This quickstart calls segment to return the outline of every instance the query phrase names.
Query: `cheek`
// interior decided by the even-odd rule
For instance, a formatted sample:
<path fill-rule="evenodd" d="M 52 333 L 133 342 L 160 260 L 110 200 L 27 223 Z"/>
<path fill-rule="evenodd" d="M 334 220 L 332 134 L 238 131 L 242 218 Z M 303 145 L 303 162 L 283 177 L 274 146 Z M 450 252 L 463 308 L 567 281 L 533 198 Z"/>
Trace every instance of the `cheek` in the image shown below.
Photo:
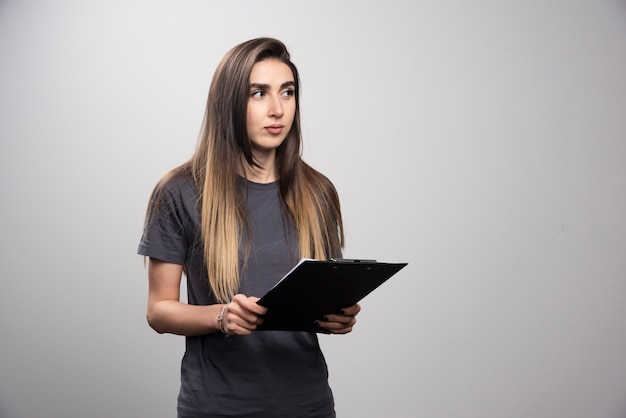
<path fill-rule="evenodd" d="M 295 117 L 295 115 L 296 107 L 294 103 L 293 105 L 288 107 L 288 109 L 286 109 L 286 114 L 288 114 L 289 122 L 291 125 Z"/>
<path fill-rule="evenodd" d="M 248 107 L 247 113 L 246 124 L 248 132 L 250 132 L 254 127 L 255 118 L 254 117 L 254 113 L 250 107 Z"/>
<path fill-rule="evenodd" d="M 247 123 L 250 125 L 258 124 L 263 122 L 265 116 L 264 109 L 260 106 L 255 106 L 249 105 L 247 109 Z"/>

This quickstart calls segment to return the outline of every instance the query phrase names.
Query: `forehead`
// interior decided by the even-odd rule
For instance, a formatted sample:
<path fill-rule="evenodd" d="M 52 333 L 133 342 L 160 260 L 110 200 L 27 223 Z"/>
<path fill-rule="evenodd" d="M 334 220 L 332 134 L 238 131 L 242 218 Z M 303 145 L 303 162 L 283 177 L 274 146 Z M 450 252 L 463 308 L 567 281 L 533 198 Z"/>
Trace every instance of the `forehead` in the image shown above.
<path fill-rule="evenodd" d="M 288 65 L 276 59 L 268 59 L 258 62 L 253 65 L 250 75 L 250 84 L 282 84 L 286 82 L 294 81 L 293 73 Z"/>

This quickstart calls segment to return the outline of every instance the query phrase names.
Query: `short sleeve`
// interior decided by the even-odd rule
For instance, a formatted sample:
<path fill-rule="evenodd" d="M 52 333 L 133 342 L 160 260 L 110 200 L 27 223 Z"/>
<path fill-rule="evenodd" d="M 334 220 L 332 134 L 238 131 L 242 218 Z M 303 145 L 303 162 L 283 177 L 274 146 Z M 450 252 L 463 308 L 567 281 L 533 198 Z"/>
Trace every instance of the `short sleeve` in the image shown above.
<path fill-rule="evenodd" d="M 180 179 L 172 179 L 157 186 L 149 203 L 144 229 L 138 248 L 138 254 L 168 262 L 183 265 L 187 258 L 192 240 L 195 212 L 195 199 L 193 191 L 188 182 L 184 182 Z"/>

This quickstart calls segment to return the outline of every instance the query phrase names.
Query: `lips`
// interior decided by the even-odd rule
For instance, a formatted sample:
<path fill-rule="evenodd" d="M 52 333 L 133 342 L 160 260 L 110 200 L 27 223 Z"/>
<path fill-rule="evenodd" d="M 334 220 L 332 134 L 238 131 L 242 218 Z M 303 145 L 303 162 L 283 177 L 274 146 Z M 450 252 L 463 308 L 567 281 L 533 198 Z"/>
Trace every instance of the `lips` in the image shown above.
<path fill-rule="evenodd" d="M 269 133 L 273 135 L 276 135 L 281 133 L 284 128 L 284 126 L 283 125 L 273 124 L 275 125 L 270 125 L 265 127 L 265 130 Z"/>

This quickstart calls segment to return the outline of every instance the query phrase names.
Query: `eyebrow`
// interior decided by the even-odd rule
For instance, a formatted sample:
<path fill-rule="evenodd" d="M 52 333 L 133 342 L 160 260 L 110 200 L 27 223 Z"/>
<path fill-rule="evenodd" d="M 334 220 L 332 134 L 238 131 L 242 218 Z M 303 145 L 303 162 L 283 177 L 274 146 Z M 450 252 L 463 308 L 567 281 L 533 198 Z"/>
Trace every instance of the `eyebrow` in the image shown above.
<path fill-rule="evenodd" d="M 250 89 L 258 89 L 266 91 L 271 89 L 271 86 L 267 84 L 259 83 L 251 83 L 250 85 Z M 281 84 L 280 89 L 281 90 L 287 87 L 295 87 L 295 82 L 293 81 L 289 81 Z"/>

